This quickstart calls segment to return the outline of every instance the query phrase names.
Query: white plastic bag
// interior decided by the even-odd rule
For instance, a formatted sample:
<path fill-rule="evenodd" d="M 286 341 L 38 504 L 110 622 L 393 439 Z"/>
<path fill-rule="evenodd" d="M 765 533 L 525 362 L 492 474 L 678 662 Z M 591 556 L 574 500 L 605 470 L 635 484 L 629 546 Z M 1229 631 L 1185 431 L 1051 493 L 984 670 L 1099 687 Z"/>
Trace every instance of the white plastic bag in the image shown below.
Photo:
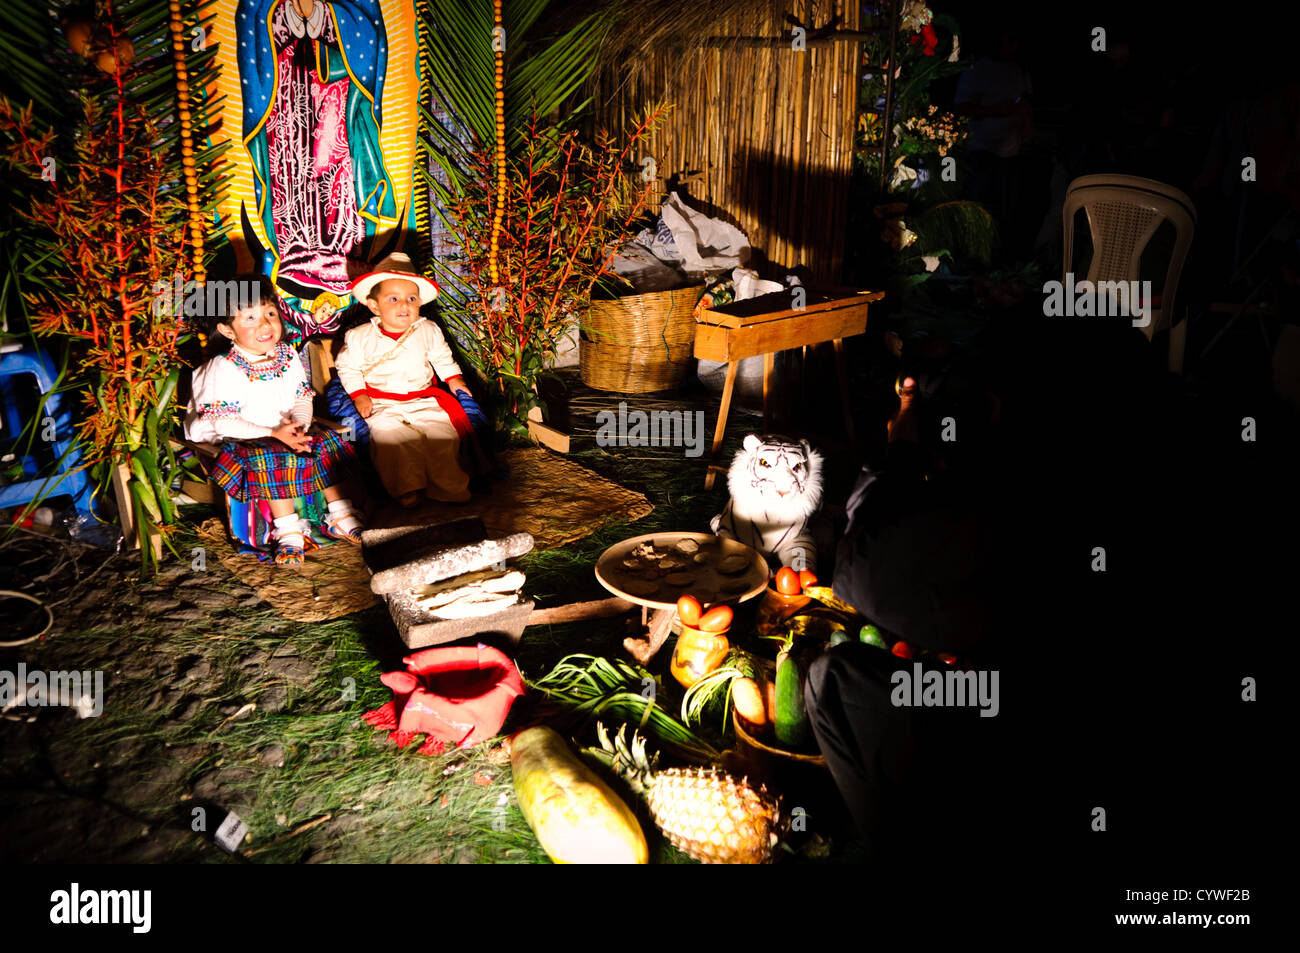
<path fill-rule="evenodd" d="M 672 233 L 675 245 L 682 258 L 681 265 L 688 272 L 721 271 L 745 265 L 750 258 L 750 246 L 747 238 L 740 230 L 725 222 L 704 215 L 686 205 L 676 192 L 672 192 L 661 208 L 661 219 Z"/>
<path fill-rule="evenodd" d="M 778 282 L 760 279 L 756 271 L 737 267 L 732 274 L 732 281 L 735 294 L 734 301 L 741 301 L 778 291 L 784 290 L 785 286 Z"/>

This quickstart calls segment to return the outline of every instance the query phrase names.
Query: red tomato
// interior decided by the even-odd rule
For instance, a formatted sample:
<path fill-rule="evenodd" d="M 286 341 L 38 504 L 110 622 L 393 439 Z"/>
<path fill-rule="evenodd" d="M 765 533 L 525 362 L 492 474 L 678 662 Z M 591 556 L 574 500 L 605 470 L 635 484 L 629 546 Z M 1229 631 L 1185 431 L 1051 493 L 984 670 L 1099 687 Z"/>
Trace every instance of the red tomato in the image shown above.
<path fill-rule="evenodd" d="M 899 657 L 911 660 L 914 656 L 914 651 L 912 647 L 904 641 L 899 641 L 892 647 L 892 654 Z"/>
<path fill-rule="evenodd" d="M 798 595 L 801 591 L 801 586 L 799 576 L 791 567 L 783 567 L 775 574 L 775 587 L 780 594 L 787 595 Z"/>
<path fill-rule="evenodd" d="M 798 574 L 801 586 L 805 588 L 817 585 L 818 580 L 815 574 L 808 570 L 801 570 Z"/>
<path fill-rule="evenodd" d="M 701 619 L 702 607 L 698 599 L 691 595 L 682 595 L 676 605 L 678 616 L 683 624 L 692 627 L 697 627 Z"/>
<path fill-rule="evenodd" d="M 956 665 L 957 661 L 956 656 L 949 653 L 939 653 L 938 657 L 944 664 L 951 665 Z"/>
<path fill-rule="evenodd" d="M 720 605 L 712 608 L 699 619 L 698 628 L 705 632 L 716 633 L 727 631 L 732 624 L 734 613 L 730 606 Z"/>

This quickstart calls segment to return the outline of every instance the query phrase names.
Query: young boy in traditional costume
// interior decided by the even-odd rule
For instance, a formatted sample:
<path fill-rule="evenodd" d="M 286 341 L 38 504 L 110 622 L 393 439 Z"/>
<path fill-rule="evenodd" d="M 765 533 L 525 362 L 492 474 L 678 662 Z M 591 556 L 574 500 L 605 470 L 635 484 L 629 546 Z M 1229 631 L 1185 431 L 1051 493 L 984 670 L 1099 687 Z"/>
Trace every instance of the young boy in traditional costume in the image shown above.
<path fill-rule="evenodd" d="M 226 493 L 241 503 L 267 502 L 273 519 L 276 564 L 302 564 L 304 552 L 312 546 L 310 526 L 297 515 L 296 500 L 320 490 L 329 504 L 322 529 L 327 536 L 360 545 L 361 522 L 338 486 L 356 462 L 355 449 L 332 430 L 312 430 L 313 393 L 300 354 L 283 341 L 277 294 L 267 277 L 260 275 L 240 275 L 225 285 L 236 293 L 222 296 L 225 306 L 207 315 L 209 347 L 215 355 L 195 372 L 185 430 L 188 440 L 220 446 L 213 477 Z"/>
<path fill-rule="evenodd" d="M 371 457 L 387 491 L 404 506 L 416 506 L 422 494 L 435 501 L 453 503 L 469 501 L 469 475 L 459 462 L 460 440 L 471 435 L 472 427 L 455 394 L 471 396 L 443 333 L 434 323 L 420 315 L 420 306 L 431 302 L 439 293 L 434 283 L 416 273 L 407 255 L 396 253 L 380 263 L 377 269 L 352 283 L 355 298 L 366 303 L 374 315 L 369 323 L 349 330 L 335 363 L 341 383 L 370 429 Z"/>

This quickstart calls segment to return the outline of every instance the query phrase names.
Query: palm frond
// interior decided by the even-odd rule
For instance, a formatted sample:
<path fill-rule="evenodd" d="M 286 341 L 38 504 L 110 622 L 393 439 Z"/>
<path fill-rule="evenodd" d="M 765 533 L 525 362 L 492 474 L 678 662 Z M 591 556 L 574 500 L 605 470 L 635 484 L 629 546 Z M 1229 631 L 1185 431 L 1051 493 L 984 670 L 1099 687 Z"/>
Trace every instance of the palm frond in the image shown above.
<path fill-rule="evenodd" d="M 46 3 L 6 3 L 0 6 L 0 94 L 16 104 L 34 103 L 43 120 L 53 123 L 72 114 L 66 94 L 66 72 L 59 69 L 56 49 L 63 47 L 67 59 L 72 57 L 56 33 L 56 25 Z"/>
<path fill-rule="evenodd" d="M 443 120 L 423 101 L 420 110 L 420 136 L 448 181 L 439 198 L 444 200 L 465 186 L 470 156 L 475 147 L 495 140 L 495 58 L 493 48 L 493 9 L 489 0 L 428 0 L 420 5 L 422 39 L 427 46 L 428 84 L 434 100 L 448 116 Z M 508 153 L 516 156 L 525 145 L 527 124 L 533 115 L 549 116 L 565 105 L 593 73 L 597 53 L 612 24 L 612 9 L 600 10 L 553 34 L 534 35 L 551 0 L 519 0 L 503 7 L 505 111 Z M 438 191 L 436 179 L 429 183 Z"/>

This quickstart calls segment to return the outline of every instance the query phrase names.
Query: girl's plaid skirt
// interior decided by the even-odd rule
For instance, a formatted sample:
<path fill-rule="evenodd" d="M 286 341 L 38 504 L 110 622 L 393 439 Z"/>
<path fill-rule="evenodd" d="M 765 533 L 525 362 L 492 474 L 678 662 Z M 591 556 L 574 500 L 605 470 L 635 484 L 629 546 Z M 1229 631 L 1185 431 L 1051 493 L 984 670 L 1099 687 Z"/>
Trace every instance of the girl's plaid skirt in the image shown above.
<path fill-rule="evenodd" d="M 225 441 L 217 458 L 212 477 L 229 496 L 244 503 L 260 499 L 295 499 L 305 497 L 343 480 L 355 469 L 357 458 L 354 447 L 336 432 L 327 428 L 316 428 L 311 431 L 314 441 L 312 455 L 299 455 L 272 437 L 248 442 Z"/>

